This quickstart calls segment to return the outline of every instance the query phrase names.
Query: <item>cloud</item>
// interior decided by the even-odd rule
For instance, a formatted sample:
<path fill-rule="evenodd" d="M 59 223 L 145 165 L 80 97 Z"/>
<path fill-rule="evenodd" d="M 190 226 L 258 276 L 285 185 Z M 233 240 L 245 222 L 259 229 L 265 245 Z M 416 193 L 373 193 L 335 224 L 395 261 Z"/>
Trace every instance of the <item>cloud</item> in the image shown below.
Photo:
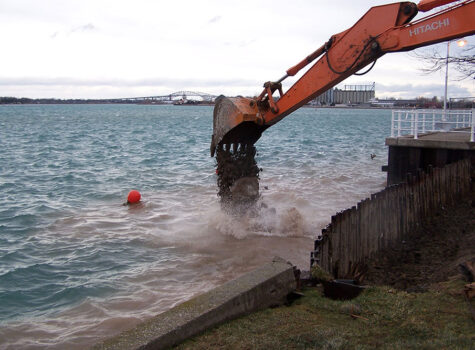
<path fill-rule="evenodd" d="M 89 24 L 82 25 L 74 28 L 70 31 L 71 33 L 78 32 L 93 31 L 97 29 L 92 23 L 87 23 Z"/>
<path fill-rule="evenodd" d="M 60 78 L 38 78 L 34 77 L 12 78 L 0 78 L 0 96 L 19 96 L 33 98 L 126 98 L 146 96 L 162 96 L 178 91 L 198 91 L 214 95 L 223 94 L 229 96 L 243 95 L 247 96 L 259 94 L 261 82 L 243 79 L 182 79 L 170 78 L 120 79 L 109 78 L 101 79 L 82 79 L 66 77 Z"/>
<path fill-rule="evenodd" d="M 249 79 L 197 79 L 157 78 L 135 79 L 83 79 L 63 77 L 64 78 L 39 78 L 33 77 L 11 78 L 0 78 L 0 88 L 5 89 L 11 87 L 31 87 L 35 88 L 50 87 L 89 87 L 91 88 L 104 87 L 127 88 L 150 87 L 163 90 L 175 89 L 182 90 L 186 90 L 198 88 L 215 90 L 221 87 L 240 87 L 259 86 L 260 82 Z M 2 94 L 0 89 L 0 95 Z"/>
<path fill-rule="evenodd" d="M 216 23 L 220 21 L 222 17 L 220 16 L 216 16 L 212 18 L 207 22 L 210 24 Z"/>
<path fill-rule="evenodd" d="M 50 36 L 51 39 L 55 39 L 60 37 L 62 35 L 68 37 L 73 34 L 76 33 L 88 32 L 97 30 L 97 28 L 94 24 L 90 23 L 86 23 L 88 24 L 77 26 L 72 28 L 68 31 L 63 31 L 63 33 L 60 31 L 56 31 L 51 35 Z"/>
<path fill-rule="evenodd" d="M 379 96 L 393 96 L 403 98 L 412 98 L 420 96 L 426 97 L 443 96 L 445 87 L 444 84 L 413 84 L 409 83 L 403 84 L 395 84 L 387 85 L 376 83 L 376 94 Z M 449 87 L 449 96 L 454 97 L 469 96 L 470 92 L 468 88 L 462 86 L 450 84 Z"/>

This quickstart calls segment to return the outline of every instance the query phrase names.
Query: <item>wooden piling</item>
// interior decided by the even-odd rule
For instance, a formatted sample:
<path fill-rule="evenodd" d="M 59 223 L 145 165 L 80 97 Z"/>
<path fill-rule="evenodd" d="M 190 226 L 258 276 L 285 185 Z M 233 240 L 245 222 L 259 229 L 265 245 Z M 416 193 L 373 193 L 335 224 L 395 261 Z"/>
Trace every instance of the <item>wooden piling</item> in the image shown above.
<path fill-rule="evenodd" d="M 414 174 L 408 174 L 406 183 L 402 183 L 390 186 L 366 199 L 351 208 L 338 213 L 332 217 L 331 222 L 322 232 L 322 239 L 319 244 L 319 252 L 317 257 L 322 268 L 331 273 L 338 279 L 347 276 L 355 265 L 362 263 L 374 253 L 395 243 L 408 238 L 412 231 L 421 221 L 435 213 L 443 207 L 454 204 L 470 191 L 471 177 L 471 159 L 465 159 L 448 165 L 443 168 L 435 168 L 429 167 L 427 172 L 418 171 Z"/>

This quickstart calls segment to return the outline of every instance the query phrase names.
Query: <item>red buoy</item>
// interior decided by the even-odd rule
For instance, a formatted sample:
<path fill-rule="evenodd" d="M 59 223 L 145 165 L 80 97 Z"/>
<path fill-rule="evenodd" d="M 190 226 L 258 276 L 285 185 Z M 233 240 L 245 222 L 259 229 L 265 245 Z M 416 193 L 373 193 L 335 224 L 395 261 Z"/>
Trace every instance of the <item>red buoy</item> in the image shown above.
<path fill-rule="evenodd" d="M 136 190 L 133 190 L 129 192 L 127 199 L 127 203 L 130 204 L 138 203 L 140 201 L 141 197 L 141 196 L 140 192 Z"/>

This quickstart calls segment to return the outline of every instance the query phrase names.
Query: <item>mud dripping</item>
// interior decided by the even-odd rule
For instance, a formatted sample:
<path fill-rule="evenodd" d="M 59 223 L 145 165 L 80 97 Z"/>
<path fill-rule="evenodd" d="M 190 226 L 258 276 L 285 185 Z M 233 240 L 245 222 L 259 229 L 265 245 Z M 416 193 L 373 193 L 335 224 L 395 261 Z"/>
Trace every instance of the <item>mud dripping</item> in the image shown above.
<path fill-rule="evenodd" d="M 268 199 L 264 198 L 259 185 L 260 179 L 259 175 L 262 170 L 258 166 L 256 161 L 257 149 L 252 145 L 240 145 L 234 149 L 219 147 L 216 151 L 216 167 L 218 191 L 222 211 L 226 214 L 226 219 L 218 224 L 219 231 L 233 236 L 240 239 L 253 235 L 262 236 L 303 237 L 310 233 L 307 222 L 299 210 L 293 205 L 289 206 L 282 203 L 277 203 L 272 199 L 273 195 L 270 195 L 268 186 L 264 186 Z"/>
<path fill-rule="evenodd" d="M 239 144 L 232 148 L 234 149 L 218 147 L 216 153 L 216 167 L 218 191 L 218 195 L 220 198 L 222 208 L 228 213 L 243 214 L 255 206 L 259 198 L 259 174 L 260 170 L 255 159 L 257 151 L 253 145 L 245 144 Z"/>

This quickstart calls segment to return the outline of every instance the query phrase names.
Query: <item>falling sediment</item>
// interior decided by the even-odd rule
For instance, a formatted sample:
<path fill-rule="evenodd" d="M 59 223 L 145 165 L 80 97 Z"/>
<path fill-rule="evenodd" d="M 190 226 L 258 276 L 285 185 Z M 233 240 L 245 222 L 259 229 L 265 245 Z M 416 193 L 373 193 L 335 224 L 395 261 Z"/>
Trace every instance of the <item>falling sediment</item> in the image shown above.
<path fill-rule="evenodd" d="M 218 147 L 216 153 L 216 158 L 218 194 L 220 198 L 222 207 L 227 211 L 238 212 L 242 212 L 253 206 L 257 201 L 259 197 L 259 174 L 260 170 L 255 159 L 256 153 L 256 148 L 252 145 L 241 144 L 232 150 L 230 148 L 226 149 Z"/>

